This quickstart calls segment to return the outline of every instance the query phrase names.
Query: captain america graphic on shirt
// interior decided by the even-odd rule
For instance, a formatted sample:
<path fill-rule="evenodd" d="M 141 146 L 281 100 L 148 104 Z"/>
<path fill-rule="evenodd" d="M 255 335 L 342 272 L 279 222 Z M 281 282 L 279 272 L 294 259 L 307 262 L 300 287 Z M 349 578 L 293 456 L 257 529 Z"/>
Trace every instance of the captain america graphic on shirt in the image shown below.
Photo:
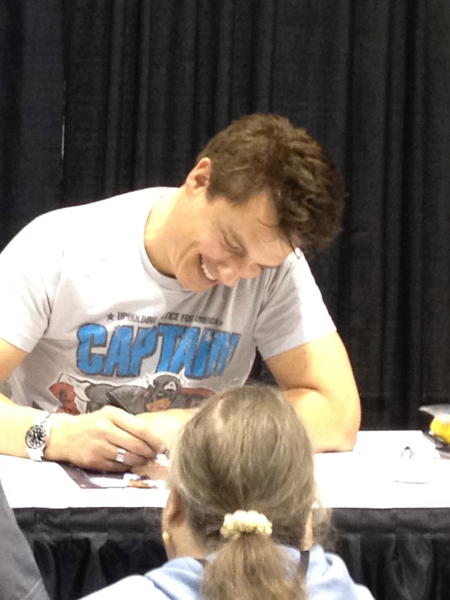
<path fill-rule="evenodd" d="M 77 365 L 80 375 L 61 373 L 58 379 L 48 387 L 50 391 L 60 404 L 58 411 L 74 414 L 96 411 L 106 405 L 116 406 L 134 414 L 177 408 L 193 408 L 214 392 L 200 386 L 193 385 L 196 380 L 222 374 L 232 357 L 241 336 L 215 328 L 166 322 L 161 322 L 148 326 L 141 318 L 139 323 L 120 323 L 111 328 L 99 323 L 89 323 L 81 325 L 77 332 Z M 145 373 L 145 360 L 150 357 L 157 360 L 155 373 Z M 117 382 L 117 378 L 135 378 L 133 383 L 114 384 L 107 381 L 108 377 Z M 100 382 L 92 376 L 102 377 Z M 107 315 L 110 322 L 113 315 Z"/>

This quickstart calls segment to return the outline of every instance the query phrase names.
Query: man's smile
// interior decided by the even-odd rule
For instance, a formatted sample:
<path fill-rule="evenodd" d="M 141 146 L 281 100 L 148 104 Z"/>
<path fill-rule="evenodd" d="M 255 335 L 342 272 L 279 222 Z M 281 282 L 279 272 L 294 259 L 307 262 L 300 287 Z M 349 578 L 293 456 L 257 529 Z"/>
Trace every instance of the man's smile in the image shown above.
<path fill-rule="evenodd" d="M 212 275 L 208 269 L 202 256 L 200 256 L 200 262 L 201 268 L 205 276 L 209 281 L 213 282 L 217 281 L 215 277 Z"/>

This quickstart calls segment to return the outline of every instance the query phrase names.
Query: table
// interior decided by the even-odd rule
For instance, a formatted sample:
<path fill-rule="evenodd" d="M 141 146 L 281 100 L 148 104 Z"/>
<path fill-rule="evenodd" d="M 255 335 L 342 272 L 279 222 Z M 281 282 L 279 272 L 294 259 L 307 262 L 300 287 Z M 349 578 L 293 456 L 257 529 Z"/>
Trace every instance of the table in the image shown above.
<path fill-rule="evenodd" d="M 348 453 L 320 455 L 316 456 L 316 477 L 324 504 L 333 508 L 333 525 L 336 532 L 335 549 L 345 560 L 354 579 L 367 585 L 377 600 L 450 600 L 450 459 L 440 459 L 433 446 L 419 431 L 388 432 L 384 431 L 370 432 L 359 432 L 354 452 Z"/>
<path fill-rule="evenodd" d="M 346 562 L 355 580 L 366 584 L 378 600 L 449 600 L 450 583 L 450 460 L 439 459 L 430 443 L 417 431 L 402 432 L 360 432 L 354 452 L 316 455 L 316 476 L 322 504 L 333 509 L 334 546 Z M 6 494 L 20 525 L 30 542 L 52 598 L 71 600 L 132 573 L 141 573 L 162 563 L 165 556 L 159 533 L 161 507 L 165 504 L 166 491 L 124 488 L 100 489 L 81 489 L 57 463 L 37 464 L 25 459 L 0 456 L 0 476 Z"/>

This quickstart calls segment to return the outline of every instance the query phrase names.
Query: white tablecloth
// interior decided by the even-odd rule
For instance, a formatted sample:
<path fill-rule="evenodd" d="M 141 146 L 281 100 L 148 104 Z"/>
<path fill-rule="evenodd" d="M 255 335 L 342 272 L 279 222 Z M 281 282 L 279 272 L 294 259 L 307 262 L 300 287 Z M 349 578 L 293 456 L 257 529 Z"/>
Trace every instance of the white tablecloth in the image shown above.
<path fill-rule="evenodd" d="M 316 478 L 320 491 L 321 501 L 324 506 L 338 508 L 450 508 L 450 459 L 440 457 L 433 444 L 419 431 L 363 431 L 358 433 L 357 442 L 353 452 L 322 454 L 316 455 Z"/>
<path fill-rule="evenodd" d="M 342 508 L 407 508 L 450 507 L 450 459 L 441 459 L 430 442 L 418 431 L 359 431 L 356 447 L 353 452 L 317 454 L 316 459 L 316 477 L 322 504 L 327 507 Z M 59 464 L 48 462 L 36 463 L 30 460 L 0 455 L 0 479 L 12 508 L 43 507 L 56 508 L 79 507 L 127 507 L 164 506 L 167 496 L 166 490 L 126 488 L 82 489 Z"/>

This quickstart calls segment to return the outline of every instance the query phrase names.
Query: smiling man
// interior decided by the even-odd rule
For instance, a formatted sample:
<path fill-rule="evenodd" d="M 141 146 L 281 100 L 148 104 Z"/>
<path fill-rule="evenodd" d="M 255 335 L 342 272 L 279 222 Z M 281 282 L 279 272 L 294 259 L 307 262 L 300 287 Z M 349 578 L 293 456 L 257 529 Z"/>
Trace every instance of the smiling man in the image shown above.
<path fill-rule="evenodd" d="M 9 378 L 13 401 L 0 395 L 0 452 L 37 459 L 65 460 L 81 466 L 116 471 L 142 465 L 172 443 L 177 431 L 209 394 L 246 382 L 257 348 L 308 429 L 317 450 L 346 450 L 352 447 L 360 420 L 359 398 L 347 354 L 323 301 L 301 250 L 327 245 L 339 230 L 342 207 L 342 191 L 339 176 L 319 145 L 304 131 L 280 116 L 256 114 L 239 119 L 214 137 L 204 149 L 181 187 L 146 189 L 78 207 L 61 209 L 39 217 L 20 232 L 0 256 L 0 273 L 3 289 L 0 299 L 0 381 Z"/>
<path fill-rule="evenodd" d="M 292 247 L 279 230 L 276 212 L 268 191 L 262 191 L 249 197 L 245 203 L 233 205 L 225 198 L 220 196 L 210 200 L 207 195 L 207 184 L 211 167 L 211 160 L 203 157 L 189 175 L 184 186 L 168 200 L 163 198 L 157 203 L 149 216 L 146 239 L 147 252 L 152 263 L 159 272 L 175 278 L 184 288 L 194 292 L 204 292 L 217 285 L 234 286 L 240 279 L 252 279 L 258 276 L 263 269 L 278 267 L 292 251 Z"/>

